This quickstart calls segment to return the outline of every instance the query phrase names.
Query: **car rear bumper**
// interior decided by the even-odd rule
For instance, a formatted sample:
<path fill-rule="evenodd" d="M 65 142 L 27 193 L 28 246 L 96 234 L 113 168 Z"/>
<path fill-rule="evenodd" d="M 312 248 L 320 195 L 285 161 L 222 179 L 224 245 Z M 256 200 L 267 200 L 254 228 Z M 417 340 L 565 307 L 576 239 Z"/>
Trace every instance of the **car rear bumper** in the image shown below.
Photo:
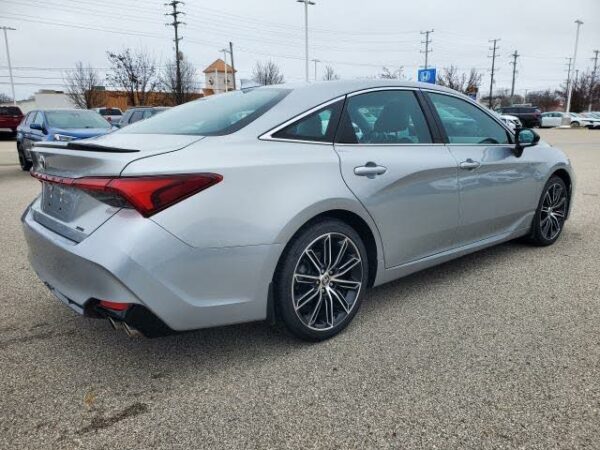
<path fill-rule="evenodd" d="M 135 211 L 123 209 L 81 242 L 76 244 L 35 222 L 30 206 L 22 218 L 24 233 L 28 245 L 30 263 L 39 277 L 62 302 L 81 314 L 92 313 L 98 300 L 106 300 L 143 306 L 173 330 L 186 330 L 266 319 L 267 313 L 268 288 L 281 250 L 281 245 L 270 245 L 201 249 L 194 248 L 184 243 L 149 219 L 143 219 Z"/>

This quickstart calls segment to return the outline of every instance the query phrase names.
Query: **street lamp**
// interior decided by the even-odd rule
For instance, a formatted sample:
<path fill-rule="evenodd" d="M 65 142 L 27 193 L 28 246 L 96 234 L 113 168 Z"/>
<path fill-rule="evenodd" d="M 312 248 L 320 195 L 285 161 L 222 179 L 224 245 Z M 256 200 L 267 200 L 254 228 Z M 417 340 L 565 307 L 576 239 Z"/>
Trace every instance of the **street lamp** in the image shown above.
<path fill-rule="evenodd" d="M 14 84 L 12 68 L 8 40 L 7 31 L 14 31 L 17 29 L 9 27 L 3 26 L 0 29 L 2 29 L 4 34 L 6 50 L 7 58 L 9 73 L 11 88 L 13 100 L 13 104 L 16 105 L 15 89 Z"/>
<path fill-rule="evenodd" d="M 577 25 L 576 37 L 573 57 L 572 64 L 573 70 L 575 70 L 576 60 L 577 53 L 578 47 L 579 36 L 580 28 L 583 23 L 581 20 L 576 20 L 575 22 Z M 571 103 L 572 95 L 572 89 L 573 83 L 571 82 L 568 87 L 567 102 L 566 108 L 565 110 L 567 113 L 570 112 Z"/>
<path fill-rule="evenodd" d="M 308 83 L 309 79 L 309 56 L 308 35 L 308 5 L 315 5 L 315 2 L 311 0 L 296 0 L 300 3 L 304 3 L 305 17 L 305 78 Z"/>

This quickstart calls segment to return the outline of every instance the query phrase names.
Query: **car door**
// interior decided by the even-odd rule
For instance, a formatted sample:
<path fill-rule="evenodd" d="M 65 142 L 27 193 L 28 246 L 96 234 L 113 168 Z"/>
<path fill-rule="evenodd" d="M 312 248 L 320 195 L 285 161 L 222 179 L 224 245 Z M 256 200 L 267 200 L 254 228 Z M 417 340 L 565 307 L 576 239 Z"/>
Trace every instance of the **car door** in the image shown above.
<path fill-rule="evenodd" d="M 386 268 L 394 267 L 444 251 L 454 246 L 458 222 L 457 164 L 447 147 L 439 140 L 435 130 L 431 128 L 421 107 L 420 92 L 414 89 L 379 89 L 350 95 L 346 101 L 336 136 L 335 149 L 340 158 L 342 176 L 348 186 L 374 219 L 383 242 L 385 264 Z"/>
<path fill-rule="evenodd" d="M 459 164 L 460 210 L 460 221 L 458 240 L 463 245 L 513 231 L 517 229 L 529 227 L 534 209 L 537 204 L 537 196 L 536 166 L 538 162 L 534 150 L 525 153 L 520 157 L 515 156 L 512 135 L 485 110 L 472 102 L 450 94 L 429 91 L 427 95 L 439 117 L 442 128 L 445 132 L 449 148 Z"/>
<path fill-rule="evenodd" d="M 31 146 L 37 142 L 41 141 L 45 139 L 45 134 L 43 130 L 47 129 L 46 128 L 45 117 L 43 111 L 38 111 L 29 128 L 30 136 L 29 138 Z M 31 125 L 38 124 L 42 129 L 31 129 Z"/>
<path fill-rule="evenodd" d="M 27 154 L 33 145 L 34 139 L 35 134 L 33 133 L 37 130 L 33 130 L 29 127 L 34 123 L 37 123 L 37 117 L 41 114 L 37 111 L 33 111 L 30 113 L 30 117 L 28 117 L 24 127 L 23 128 L 23 148 Z"/>

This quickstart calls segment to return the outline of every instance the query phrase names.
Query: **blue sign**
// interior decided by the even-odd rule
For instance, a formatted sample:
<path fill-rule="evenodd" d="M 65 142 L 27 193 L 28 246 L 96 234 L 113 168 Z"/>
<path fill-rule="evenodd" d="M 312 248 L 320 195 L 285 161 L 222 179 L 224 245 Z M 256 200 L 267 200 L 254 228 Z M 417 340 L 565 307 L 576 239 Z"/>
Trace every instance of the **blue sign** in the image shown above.
<path fill-rule="evenodd" d="M 418 81 L 426 83 L 436 84 L 436 69 L 434 68 L 431 68 L 427 69 L 419 69 L 418 72 Z"/>

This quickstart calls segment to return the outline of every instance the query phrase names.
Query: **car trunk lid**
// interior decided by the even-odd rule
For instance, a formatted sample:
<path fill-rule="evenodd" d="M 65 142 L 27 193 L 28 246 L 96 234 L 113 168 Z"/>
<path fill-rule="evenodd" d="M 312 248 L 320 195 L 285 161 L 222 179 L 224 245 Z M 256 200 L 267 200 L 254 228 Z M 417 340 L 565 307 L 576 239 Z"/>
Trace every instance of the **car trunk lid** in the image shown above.
<path fill-rule="evenodd" d="M 179 150 L 201 139 L 201 136 L 113 134 L 99 138 L 67 143 L 45 143 L 36 145 L 32 152 L 33 165 L 32 174 L 42 181 L 42 195 L 32 206 L 33 218 L 39 223 L 64 237 L 76 242 L 81 242 L 120 209 L 120 205 L 110 205 L 88 192 L 72 185 L 72 180 L 85 177 L 118 177 L 127 165 L 138 159 Z"/>

